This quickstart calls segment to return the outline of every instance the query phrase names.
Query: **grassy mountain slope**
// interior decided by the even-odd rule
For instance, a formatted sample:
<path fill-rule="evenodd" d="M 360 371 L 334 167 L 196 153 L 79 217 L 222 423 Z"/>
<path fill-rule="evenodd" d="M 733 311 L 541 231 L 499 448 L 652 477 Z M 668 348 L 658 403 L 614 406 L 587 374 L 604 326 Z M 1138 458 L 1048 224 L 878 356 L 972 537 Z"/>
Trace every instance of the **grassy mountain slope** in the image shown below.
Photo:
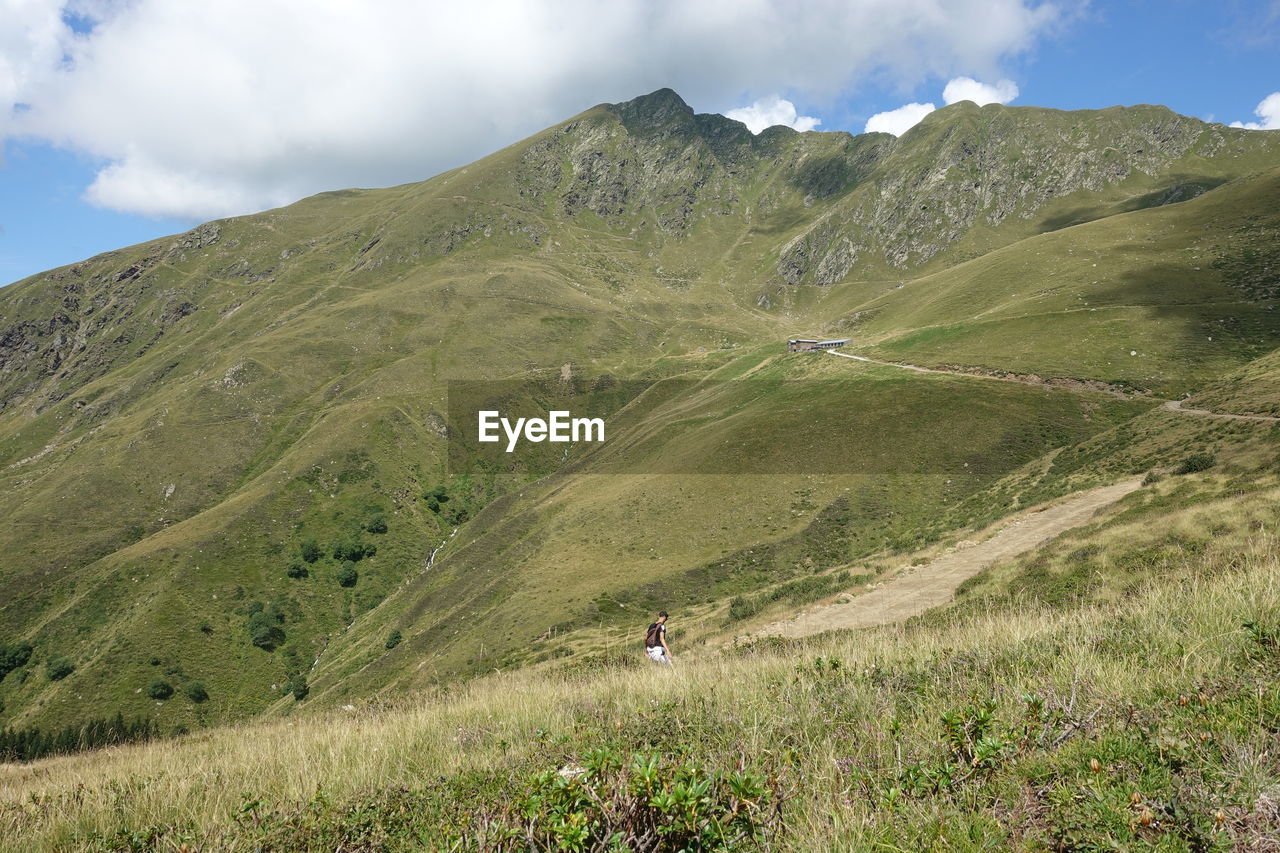
<path fill-rule="evenodd" d="M 787 334 L 849 330 L 887 357 L 1122 383 L 1171 395 L 1193 390 L 1275 346 L 1269 247 L 1280 145 L 1275 136 L 1205 124 L 1152 107 L 1074 113 L 956 104 L 900 138 L 770 130 L 756 136 L 724 117 L 696 115 L 666 89 L 622 105 L 602 105 L 467 167 L 403 188 L 330 192 L 277 211 L 223 221 L 43 274 L 0 290 L 0 529 L 3 640 L 33 644 L 33 660 L 0 681 L 0 726 L 67 722 L 118 709 L 189 725 L 295 706 L 286 689 L 308 677 L 317 705 L 563 654 L 608 653 L 610 635 L 657 601 L 715 609 L 742 591 L 860 564 L 989 519 L 1013 500 L 1001 479 L 1051 465 L 1071 448 L 1106 439 L 1156 402 L 907 373 L 835 359 L 777 354 Z M 595 456 L 510 472 L 448 463 L 448 380 L 568 376 L 587 382 L 606 375 L 654 385 L 620 411 L 618 442 Z M 154 700 L 147 691 L 155 681 L 208 687 L 209 701 Z M 1044 478 L 1044 494 L 1073 483 L 1066 469 Z M 1138 350 L 1134 368 L 1117 365 L 1117 348 Z M 75 670 L 54 679 L 48 664 L 62 656 Z M 426 574 L 425 562 L 461 522 Z M 387 651 L 390 630 L 407 641 Z"/>
<path fill-rule="evenodd" d="M 1104 605 L 1032 606 L 973 612 L 860 634 L 685 662 L 672 672 L 637 666 L 582 674 L 503 673 L 441 695 L 299 719 L 242 725 L 165 742 L 0 769 L 0 802 L 0 849 L 168 849 L 184 844 L 230 850 L 304 850 L 372 846 L 382 849 L 524 849 L 531 837 L 549 847 L 663 826 L 671 836 L 728 826 L 736 849 L 835 850 L 865 847 L 991 849 L 1126 846 L 1213 850 L 1264 849 L 1280 827 L 1273 743 L 1280 719 L 1276 542 L 1269 526 L 1244 534 L 1245 550 L 1210 543 Z M 1082 535 L 1079 545 L 1100 554 L 1132 546 L 1103 532 Z M 1121 526 L 1173 493 L 1161 489 L 1111 521 Z M 684 787 L 707 781 L 707 797 L 691 811 L 679 805 Z M 1235 506 L 1209 505 L 1217 515 L 1258 516 L 1258 507 L 1236 498 Z M 650 755 L 661 771 L 652 797 L 643 793 Z"/>
<path fill-rule="evenodd" d="M 1280 237 L 1280 171 L 1272 170 L 1207 192 L 1193 201 L 1123 214 L 1034 237 L 932 276 L 923 277 L 858 306 L 856 312 L 869 319 L 855 326 L 855 333 L 874 336 L 880 356 L 928 365 L 957 364 L 1052 377 L 1088 377 L 1177 396 L 1276 348 L 1275 260 L 1270 249 Z"/>

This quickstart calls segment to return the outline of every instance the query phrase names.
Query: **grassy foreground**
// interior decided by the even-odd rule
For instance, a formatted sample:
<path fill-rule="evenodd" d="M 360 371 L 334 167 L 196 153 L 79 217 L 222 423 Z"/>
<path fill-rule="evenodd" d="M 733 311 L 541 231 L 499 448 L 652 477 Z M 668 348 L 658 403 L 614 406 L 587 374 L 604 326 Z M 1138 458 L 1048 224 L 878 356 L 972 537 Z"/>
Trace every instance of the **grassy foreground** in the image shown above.
<path fill-rule="evenodd" d="M 481 679 L 455 692 L 312 717 L 209 730 L 187 738 L 0 767 L 0 850 L 777 849 L 781 850 L 1050 849 L 1272 850 L 1280 825 L 1280 541 L 1265 528 L 1228 547 L 1198 549 L 1174 572 L 1113 604 L 1067 609 L 964 610 L 893 629 L 679 661 L 674 671 L 639 666 L 552 675 L 524 672 Z"/>

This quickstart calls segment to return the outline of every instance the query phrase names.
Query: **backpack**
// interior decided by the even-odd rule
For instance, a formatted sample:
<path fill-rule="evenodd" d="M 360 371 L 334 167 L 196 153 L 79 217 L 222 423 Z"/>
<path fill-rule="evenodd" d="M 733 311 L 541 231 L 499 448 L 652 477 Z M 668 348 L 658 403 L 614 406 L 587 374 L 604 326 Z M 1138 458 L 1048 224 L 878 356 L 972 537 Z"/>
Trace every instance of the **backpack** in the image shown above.
<path fill-rule="evenodd" d="M 655 622 L 649 626 L 646 632 L 645 639 L 645 644 L 646 648 L 651 648 L 657 646 L 661 646 L 660 631 L 661 625 Z"/>

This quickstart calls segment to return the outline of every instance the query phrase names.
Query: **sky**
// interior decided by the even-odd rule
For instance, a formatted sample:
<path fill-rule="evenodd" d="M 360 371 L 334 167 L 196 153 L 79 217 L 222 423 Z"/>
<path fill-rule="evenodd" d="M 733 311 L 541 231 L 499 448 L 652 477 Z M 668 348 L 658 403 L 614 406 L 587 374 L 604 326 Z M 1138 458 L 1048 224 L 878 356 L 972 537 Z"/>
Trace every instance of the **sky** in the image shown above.
<path fill-rule="evenodd" d="M 667 86 L 701 112 L 718 112 L 743 121 L 755 132 L 775 123 L 806 130 L 904 132 L 932 109 L 960 100 L 1077 109 L 1155 102 L 1203 120 L 1280 130 L 1280 0 L 699 0 L 364 0 L 0 0 L 0 284 L 119 247 L 188 229 L 201 221 L 273 208 L 321 191 L 352 186 L 385 186 L 420 180 L 476 159 L 598 103 L 620 101 Z"/>

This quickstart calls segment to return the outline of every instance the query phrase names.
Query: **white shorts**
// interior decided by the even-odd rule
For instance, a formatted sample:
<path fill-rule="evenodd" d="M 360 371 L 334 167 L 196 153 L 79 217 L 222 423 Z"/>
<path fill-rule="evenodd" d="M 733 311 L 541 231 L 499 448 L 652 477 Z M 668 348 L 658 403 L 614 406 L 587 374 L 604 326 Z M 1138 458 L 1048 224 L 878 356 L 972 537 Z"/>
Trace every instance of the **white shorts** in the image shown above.
<path fill-rule="evenodd" d="M 662 646 L 646 647 L 646 655 L 654 662 L 671 665 L 670 659 L 666 655 L 665 650 Z"/>

